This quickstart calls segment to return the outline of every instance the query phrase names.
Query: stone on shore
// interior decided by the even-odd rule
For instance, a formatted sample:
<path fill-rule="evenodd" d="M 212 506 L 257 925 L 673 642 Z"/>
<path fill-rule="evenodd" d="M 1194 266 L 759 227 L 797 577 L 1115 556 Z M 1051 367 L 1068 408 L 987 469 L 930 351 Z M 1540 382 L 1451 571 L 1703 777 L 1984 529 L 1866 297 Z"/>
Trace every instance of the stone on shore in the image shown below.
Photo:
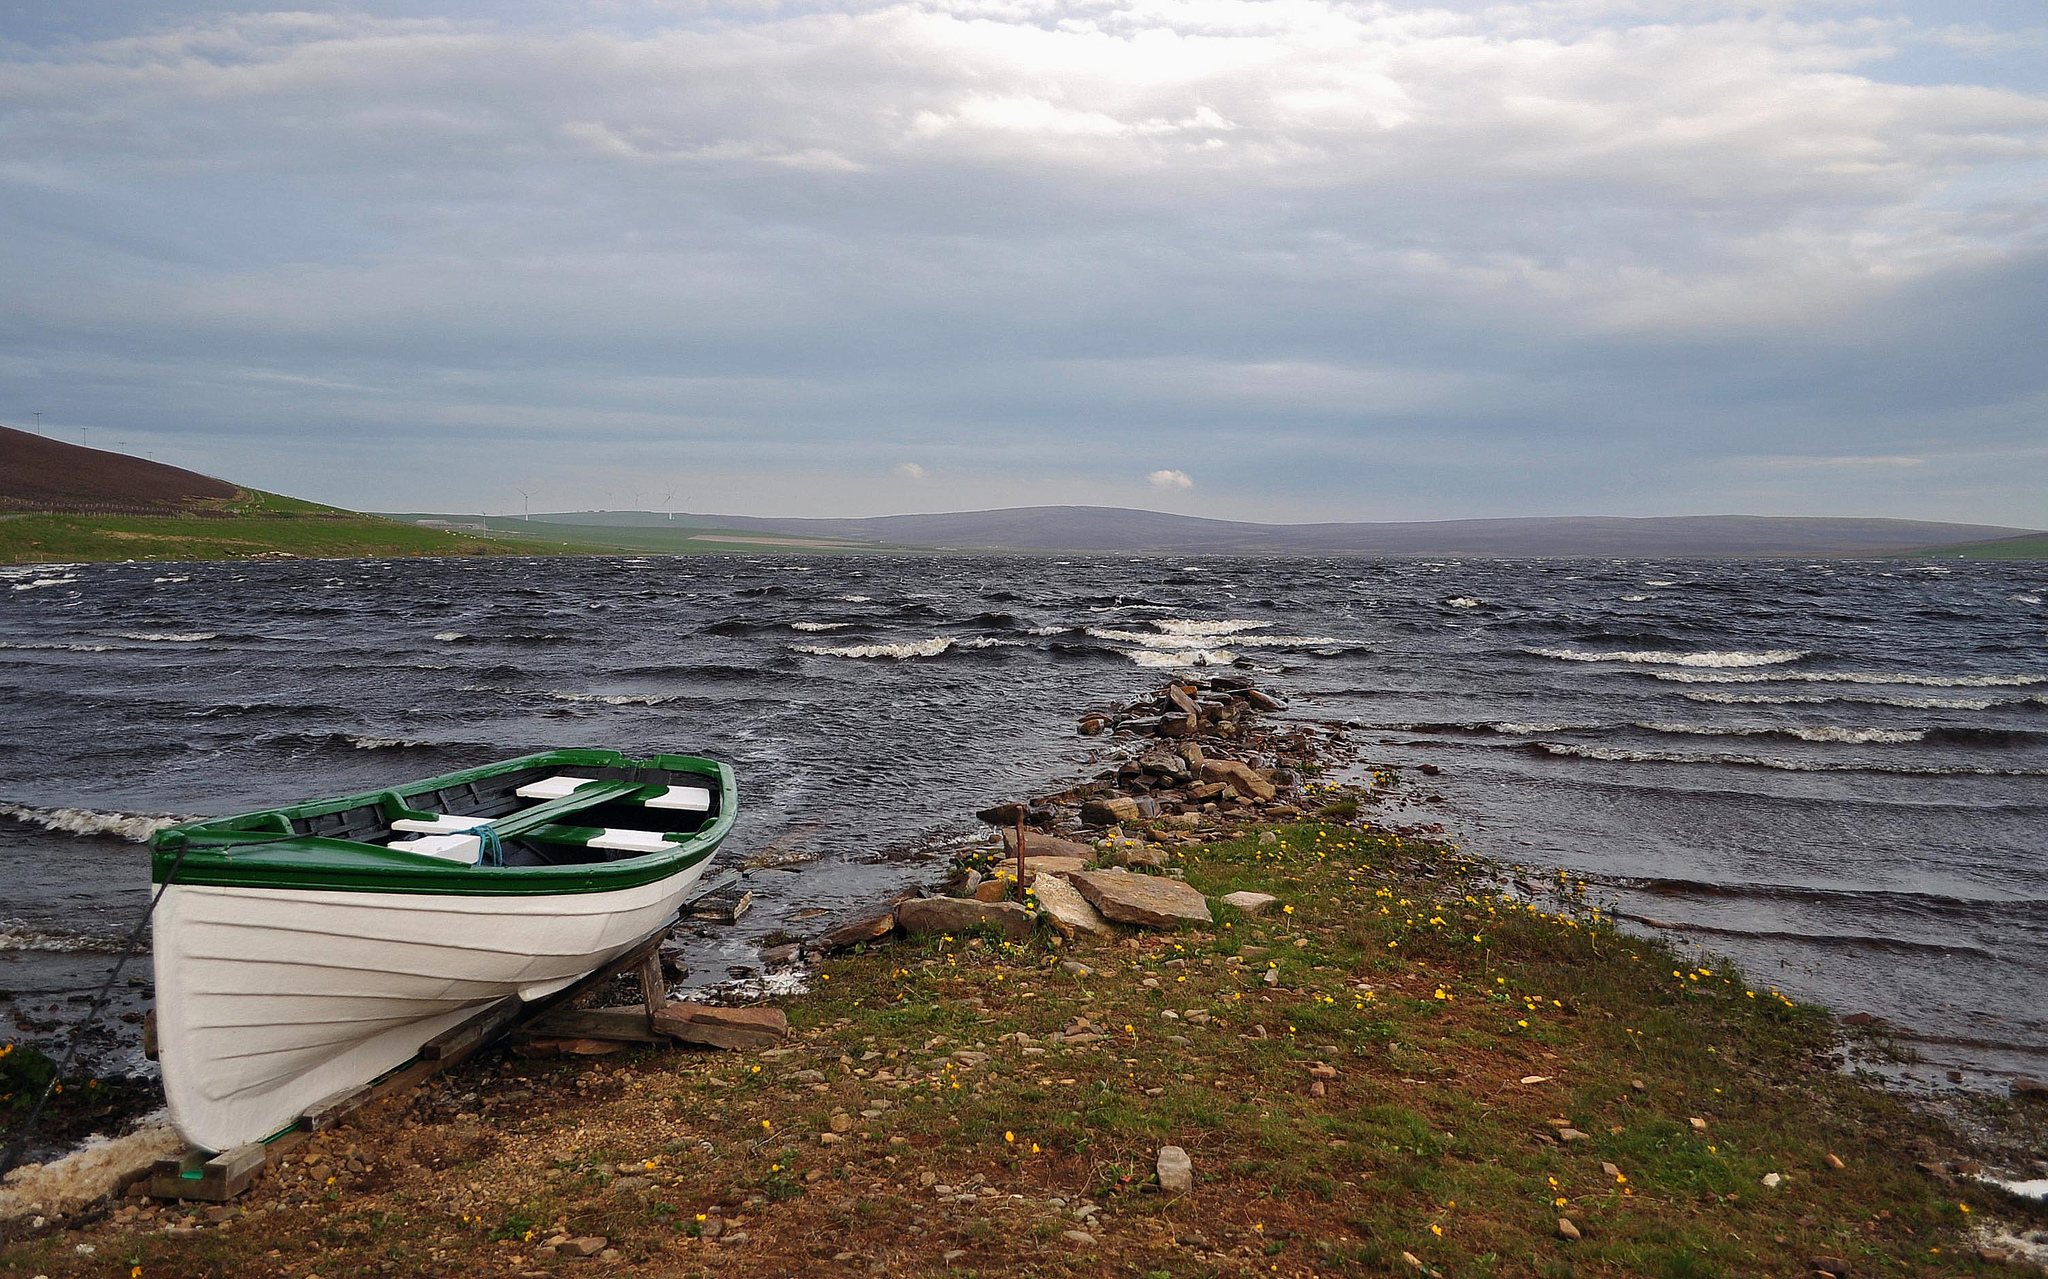
<path fill-rule="evenodd" d="M 1076 872 L 1067 878 L 1107 919 L 1144 926 L 1166 928 L 1214 922 L 1206 900 L 1199 892 L 1180 881 L 1116 870 Z"/>
<path fill-rule="evenodd" d="M 1224 895 L 1219 901 L 1249 915 L 1260 915 L 1277 903 L 1278 899 L 1274 895 L 1248 890 L 1243 890 Z"/>
<path fill-rule="evenodd" d="M 1206 759 L 1199 770 L 1206 781 L 1224 783 L 1244 795 L 1261 801 L 1273 799 L 1278 793 L 1274 785 L 1248 765 L 1238 761 L 1219 759 Z"/>
<path fill-rule="evenodd" d="M 914 899 L 899 904 L 895 911 L 897 923 L 908 933 L 958 933 L 984 926 L 995 926 L 1011 941 L 1021 941 L 1031 936 L 1034 920 L 1033 912 L 1013 901 L 985 902 L 939 897 Z"/>
<path fill-rule="evenodd" d="M 1098 910 L 1067 880 L 1054 875 L 1045 875 L 1034 879 L 1032 886 L 1039 906 L 1056 930 L 1066 937 L 1112 935 L 1113 929 Z"/>
<path fill-rule="evenodd" d="M 1067 875 L 1072 872 L 1089 868 L 1092 859 L 1069 856 L 1040 856 L 1027 853 L 1025 860 L 1026 873 L 1034 885 L 1039 877 L 1054 877 Z"/>
<path fill-rule="evenodd" d="M 897 922 L 893 910 L 884 910 L 879 913 L 859 918 L 835 928 L 816 939 L 810 946 L 811 950 L 821 953 L 847 949 L 863 942 L 871 941 L 886 935 L 894 930 Z"/>
<path fill-rule="evenodd" d="M 1092 858 L 1094 850 L 1087 844 L 1060 838 L 1027 829 L 1025 833 L 1025 855 L 1027 860 L 1038 857 L 1069 857 L 1087 859 Z M 1003 832 L 1003 843 L 1006 855 L 1014 859 L 1016 851 L 1016 832 L 1014 828 L 1006 828 Z"/>
<path fill-rule="evenodd" d="M 684 1001 L 670 1001 L 653 1016 L 653 1029 L 683 1042 L 725 1049 L 752 1049 L 774 1047 L 788 1036 L 787 1014 L 776 1008 L 725 1008 Z"/>
<path fill-rule="evenodd" d="M 1141 810 L 1136 800 L 1125 796 L 1114 796 L 1088 800 L 1081 806 L 1080 817 L 1084 823 L 1095 826 L 1104 827 L 1119 825 L 1125 822 L 1135 822 L 1141 817 Z"/>
<path fill-rule="evenodd" d="M 1182 1147 L 1168 1145 L 1159 1149 L 1156 1162 L 1157 1175 L 1162 1193 L 1183 1194 L 1191 1192 L 1193 1188 L 1193 1176 L 1191 1159 Z"/>

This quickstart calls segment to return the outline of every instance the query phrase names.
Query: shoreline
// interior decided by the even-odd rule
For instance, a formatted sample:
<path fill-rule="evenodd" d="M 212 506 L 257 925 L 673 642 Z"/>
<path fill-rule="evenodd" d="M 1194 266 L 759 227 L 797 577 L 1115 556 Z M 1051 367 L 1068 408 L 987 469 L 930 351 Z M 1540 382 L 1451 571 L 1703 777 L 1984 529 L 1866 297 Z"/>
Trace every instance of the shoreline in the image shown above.
<path fill-rule="evenodd" d="M 1298 1134 L 1284 1142 L 1286 1157 L 1259 1175 L 1285 1172 L 1281 1202 L 1295 1205 L 1228 1247 L 1211 1238 L 1169 1197 L 1144 1189 L 1157 1180 L 1126 1128 L 1147 1128 L 1149 1109 L 1196 1112 L 1178 1069 L 1197 1045 L 1232 1066 L 1218 1071 L 1215 1090 L 1236 1092 L 1240 1072 L 1263 1107 L 1253 1127 L 1319 1115 L 1319 1130 L 1332 1131 L 1333 1099 L 1349 1098 L 1376 1115 L 1417 1089 L 1469 1093 L 1442 1105 L 1478 1128 L 1487 1109 L 1516 1106 L 1548 1094 L 1528 1076 L 1556 1071 L 1543 1084 L 1559 1083 L 1570 1071 L 1603 1077 L 1597 1087 L 1572 1084 L 1573 1105 L 1554 1108 L 1576 1124 L 1587 1107 L 1612 1108 L 1597 1097 L 1626 1071 L 1619 1066 L 1631 1048 L 1637 1072 L 1613 1100 L 1642 1106 L 1653 1087 L 1646 1058 L 1670 1070 L 1692 1109 L 1706 1109 L 1704 1088 L 1716 1093 L 1738 1081 L 1760 1110 L 1772 1105 L 1814 1109 L 1788 1125 L 1802 1134 L 1815 1124 L 1848 1157 L 1864 1206 L 1945 1234 L 1947 1257 L 1890 1249 L 1895 1259 L 1956 1273 L 1995 1273 L 1975 1253 L 1968 1212 L 2014 1218 L 2024 1228 L 2048 1228 L 2048 1216 L 1972 1182 L 1987 1134 L 1973 1134 L 1968 1142 L 1913 1114 L 1902 1100 L 1839 1073 L 1830 1059 L 1843 1033 L 1820 1011 L 1766 998 L 1702 1006 L 1715 1031 L 1754 1031 L 1760 1043 L 1706 1042 L 1682 1017 L 1669 1030 L 1691 1056 L 1667 1061 L 1626 1037 L 1612 1043 L 1613 1026 L 1595 1024 L 1599 1016 L 1646 1022 L 1671 1011 L 1658 984 L 1641 985 L 1642 958 L 1685 962 L 1678 947 L 1620 932 L 1611 918 L 1568 889 L 1543 908 L 1500 890 L 1505 868 L 1466 857 L 1421 822 L 1397 823 L 1392 831 L 1372 820 L 1372 810 L 1403 788 L 1383 769 L 1364 788 L 1300 789 L 1340 768 L 1372 770 L 1334 725 L 1289 724 L 1268 730 L 1253 715 L 1200 717 L 1184 733 L 1157 737 L 1161 694 L 1144 715 L 1135 704 L 1098 716 L 1112 730 L 1118 715 L 1140 721 L 1153 748 L 1139 758 L 1193 742 L 1197 753 L 1270 754 L 1267 774 L 1288 770 L 1295 788 L 1259 796 L 1250 782 L 1200 797 L 1142 764 L 1134 772 L 1122 764 L 1082 783 L 1037 796 L 1027 808 L 1051 839 L 1077 834 L 1088 803 L 1149 798 L 1158 811 L 1144 811 L 1095 829 L 1142 842 L 1134 871 L 1196 882 L 1213 903 L 1228 885 L 1275 895 L 1274 914 L 1254 915 L 1218 905 L 1211 925 L 1186 931 L 1122 930 L 1110 940 L 1063 936 L 1042 926 L 1025 941 L 1000 941 L 994 934 L 934 933 L 885 944 L 877 935 L 789 959 L 808 964 L 811 990 L 782 999 L 797 1033 L 788 1047 L 743 1054 L 633 1051 L 588 1059 L 518 1057 L 503 1047 L 319 1140 L 306 1163 L 270 1173 L 245 1200 L 223 1214 L 118 1200 L 112 1211 L 87 1212 L 75 1228 L 52 1221 L 30 1231 L 6 1252 L 20 1263 L 48 1273 L 103 1273 L 90 1259 L 132 1253 L 149 1274 L 204 1273 L 233 1257 L 250 1266 L 281 1268 L 310 1222 L 338 1228 L 313 1234 L 304 1262 L 391 1273 L 391 1266 L 350 1245 L 365 1214 L 447 1199 L 433 1173 L 489 1167 L 516 1178 L 523 1191 L 566 1209 L 565 1224 L 598 1220 L 612 1269 L 630 1266 L 645 1273 L 691 1272 L 708 1266 L 730 1273 L 783 1273 L 791 1265 L 863 1267 L 885 1255 L 911 1269 L 1011 1267 L 1091 1274 L 1108 1260 L 1173 1263 L 1218 1273 L 1268 1272 L 1249 1245 L 1287 1240 L 1271 1257 L 1338 1271 L 1392 1269 L 1451 1274 L 1472 1260 L 1441 1242 L 1454 1234 L 1401 1235 L 1407 1247 L 1358 1236 L 1335 1252 L 1306 1253 L 1303 1243 L 1356 1210 L 1333 1178 L 1313 1166 L 1368 1142 L 1344 1137 L 1302 1147 Z M 903 1205 L 897 1234 L 935 1235 L 936 1187 L 952 1188 L 955 1208 L 970 1202 L 979 1214 L 991 1197 L 981 1192 L 992 1180 L 1034 1187 L 1020 1200 L 1038 1215 L 1026 1253 L 913 1246 L 909 1236 L 890 1249 L 798 1253 L 767 1243 L 784 1206 L 833 1202 L 836 1192 L 855 1192 L 849 1213 L 881 1191 Z M 542 1254 L 553 1220 L 505 1233 L 519 1213 L 479 1235 L 473 1213 L 429 1213 L 432 1232 L 462 1227 L 443 1246 L 403 1244 L 410 1264 L 454 1273 L 505 1273 L 507 1264 L 530 1268 L 519 1273 L 577 1273 L 572 1249 Z M 1633 1190 L 1611 1204 L 1598 1196 L 1563 1196 L 1578 1213 L 1580 1239 L 1561 1238 L 1562 1229 L 1541 1214 L 1515 1224 L 1486 1186 L 1466 1188 L 1462 1202 L 1487 1205 L 1494 1243 L 1512 1241 L 1532 1263 L 1543 1250 L 1570 1247 L 1587 1273 L 1652 1273 L 1613 1268 L 1605 1213 L 1641 1211 Z M 1508 1010 L 1531 1011 L 1521 970 L 1547 971 L 1550 985 L 1581 963 L 1613 989 L 1551 993 L 1556 1025 L 1522 1035 L 1529 1017 L 1519 1027 L 1466 1025 L 1466 1008 L 1495 1009 L 1497 992 L 1479 978 L 1491 975 L 1497 985 L 1521 990 Z M 651 1123 L 664 1134 L 649 1167 L 580 1157 L 572 1169 L 553 1157 L 535 1184 L 533 1150 L 559 1155 L 560 1135 L 587 1125 L 625 1142 L 637 1125 Z M 1561 1142 L 1545 1138 L 1555 1119 L 1530 1114 L 1512 1138 L 1543 1153 L 1613 1151 L 1614 1138 L 1654 1166 L 1613 1184 L 1661 1187 L 1653 1153 L 1635 1147 L 1631 1124 Z M 1113 1101 L 1134 1091 L 1159 1097 L 1062 1130 L 1055 1115 L 1060 1088 L 1086 1088 L 1084 1060 L 1102 1083 L 1122 1073 L 1128 1086 L 1109 1089 Z M 1443 1162 L 1483 1164 L 1471 1144 L 1410 1132 L 1417 1144 L 1402 1157 L 1400 1141 L 1371 1173 L 1405 1186 L 1418 1167 L 1443 1173 Z M 1388 908 L 1429 900 L 1435 923 L 1418 925 L 1419 911 L 1388 938 L 1393 944 L 1366 948 L 1355 920 L 1336 908 L 1344 893 L 1377 884 L 1360 903 Z M 890 1094 L 943 1098 L 970 1083 L 977 1101 L 945 1122 L 884 1135 L 907 1113 L 894 1103 L 855 1109 L 840 1094 L 886 1103 Z M 1226 1159 L 1232 1118 L 1218 1113 L 1208 1125 L 1183 1120 L 1182 1141 L 1195 1155 L 1196 1189 L 1188 1194 L 1204 1205 L 1218 1158 Z M 1042 1112 L 1041 1130 L 1061 1130 L 1063 1144 L 1033 1141 L 1034 1156 L 1020 1157 L 1018 1118 L 1000 1119 L 999 1100 L 984 1089 L 993 1073 L 1015 1092 L 1019 1114 Z M 1785 1237 L 1744 1263 L 1737 1273 L 1813 1273 L 1803 1243 L 1764 1265 L 1761 1258 L 1788 1245 Z M 894 1175 L 911 1152 L 965 1161 L 981 1171 L 957 1174 L 926 1167 L 934 1180 L 915 1185 Z M 1724 1204 L 1753 1198 L 1775 1229 L 1788 1220 L 1763 1206 L 1789 1196 L 1728 1188 Z M 961 871 L 1000 868 L 994 844 L 961 850 Z M 1446 907 L 1479 926 L 1489 941 L 1467 948 L 1444 917 Z M 1830 1173 L 1802 1164 L 1765 1188 L 1825 1184 Z M 1410 1040 L 1435 1039 L 1465 1065 L 1441 1079 L 1440 1063 Z M 1101 1145 L 1114 1134 L 1124 1147 L 1116 1176 L 1101 1183 Z M 713 1191 L 722 1175 L 743 1171 L 757 1188 L 742 1196 Z M 1274 1006 L 1283 1022 L 1236 1017 L 1246 999 Z M 1207 1002 L 1174 1009 L 1165 993 L 1193 983 Z M 1515 1079 L 1471 1068 L 1477 1059 L 1532 1068 Z M 1037 1079 L 1035 1059 L 1057 1058 L 1072 1078 Z M 1658 1114 L 1657 1124 L 1707 1119 L 1717 1131 L 1736 1117 Z M 1422 981 L 1380 949 L 1421 956 Z M 700 1214 L 662 1211 L 679 1197 L 718 1209 Z M 673 1112 L 648 1111 L 644 1093 L 669 1091 Z M 922 1059 L 914 1074 L 861 1063 Z M 1078 1228 L 1049 1233 L 1044 1206 Z M 1236 730 L 1228 736 L 1201 736 L 1201 727 L 1225 720 Z M 1611 971 L 1620 948 L 1630 949 L 1634 970 Z M 1698 990 L 1679 975 L 1680 1011 Z M 969 1110 L 1005 1130 L 974 1130 Z M 2015 1102 L 2040 1127 L 2041 1104 Z M 1681 1189 L 1704 1174 L 1690 1163 L 1679 1180 Z M 1143 1087 L 1131 1065 L 1151 1071 L 1157 1087 Z M 952 1242 L 990 1246 L 973 1230 Z M 1827 1122 L 1847 1113 L 1860 1121 L 1847 1129 Z M 760 1126 L 765 1136 L 744 1143 L 735 1138 Z M 980 1176 L 981 1184 L 964 1192 L 953 1183 Z M 810 1115 L 825 1096 L 839 1108 Z M 1809 1149 L 1806 1163 L 1834 1170 Z M 1080 1204 L 1093 1204 L 1088 1220 L 1073 1215 Z M 1742 1079 L 1736 1059 L 1760 1073 Z M 1688 1124 L 1658 1141 L 1683 1139 Z M 1432 1208 L 1440 1227 L 1450 1209 Z M 1318 850 L 1312 864 L 1302 864 L 1307 850 Z M 1294 1204 L 1304 1195 L 1321 1209 Z M 1770 1016 L 1751 1025 L 1762 1005 Z"/>

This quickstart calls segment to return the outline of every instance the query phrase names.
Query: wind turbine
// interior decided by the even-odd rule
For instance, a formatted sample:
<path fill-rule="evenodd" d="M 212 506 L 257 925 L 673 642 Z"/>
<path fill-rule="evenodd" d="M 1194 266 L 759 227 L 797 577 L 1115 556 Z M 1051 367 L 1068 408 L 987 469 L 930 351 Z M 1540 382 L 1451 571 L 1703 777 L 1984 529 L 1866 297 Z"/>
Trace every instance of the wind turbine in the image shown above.
<path fill-rule="evenodd" d="M 663 507 L 666 519 L 673 521 L 673 513 L 670 508 L 677 491 L 673 486 L 665 495 L 663 499 Z"/>
<path fill-rule="evenodd" d="M 522 501 L 523 517 L 525 521 L 530 522 L 530 494 L 526 491 L 522 489 L 514 489 L 522 495 Z"/>

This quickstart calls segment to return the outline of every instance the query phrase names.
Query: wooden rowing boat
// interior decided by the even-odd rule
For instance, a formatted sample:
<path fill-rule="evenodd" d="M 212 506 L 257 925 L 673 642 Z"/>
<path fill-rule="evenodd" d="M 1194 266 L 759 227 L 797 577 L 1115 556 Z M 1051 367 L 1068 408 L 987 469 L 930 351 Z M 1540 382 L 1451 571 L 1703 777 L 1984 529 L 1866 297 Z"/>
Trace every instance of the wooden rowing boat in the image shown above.
<path fill-rule="evenodd" d="M 540 1000 L 625 954 L 670 924 L 737 815 L 735 779 L 728 765 L 683 755 L 631 760 L 611 751 L 563 750 L 515 759 L 371 793 L 179 825 L 153 839 L 153 879 L 163 887 L 154 922 L 157 1047 L 171 1119 L 185 1139 L 206 1150 L 225 1150 L 289 1128 L 310 1105 L 375 1078 L 414 1057 L 426 1042 L 501 999 Z"/>

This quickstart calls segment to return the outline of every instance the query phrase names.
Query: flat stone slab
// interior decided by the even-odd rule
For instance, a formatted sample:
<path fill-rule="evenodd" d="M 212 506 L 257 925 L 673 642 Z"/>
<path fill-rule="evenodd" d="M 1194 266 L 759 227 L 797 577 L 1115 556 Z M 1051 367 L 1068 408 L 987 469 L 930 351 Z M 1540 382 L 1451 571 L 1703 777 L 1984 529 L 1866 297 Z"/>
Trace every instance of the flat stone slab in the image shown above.
<path fill-rule="evenodd" d="M 1183 1194 L 1193 1191 L 1193 1172 L 1190 1158 L 1182 1147 L 1168 1145 L 1160 1148 L 1157 1154 L 1156 1169 L 1161 1191 L 1168 1193 Z"/>
<path fill-rule="evenodd" d="M 1040 856 L 1027 853 L 1025 860 L 1026 872 L 1035 878 L 1039 876 L 1061 876 L 1089 868 L 1092 859 L 1070 856 Z"/>
<path fill-rule="evenodd" d="M 983 926 L 995 926 L 1011 941 L 1020 941 L 1029 937 L 1034 927 L 1034 913 L 1013 901 L 986 902 L 939 897 L 916 899 L 899 903 L 895 910 L 896 922 L 908 933 L 957 933 Z"/>
<path fill-rule="evenodd" d="M 1207 901 L 1201 894 L 1181 881 L 1114 870 L 1075 872 L 1067 878 L 1107 919 L 1149 927 L 1167 928 L 1214 922 Z"/>
<path fill-rule="evenodd" d="M 1277 903 L 1278 899 L 1273 895 L 1254 891 L 1244 890 L 1231 893 L 1220 898 L 1221 902 L 1249 915 L 1260 915 Z"/>
<path fill-rule="evenodd" d="M 1062 935 L 1071 938 L 1081 935 L 1098 936 L 1112 936 L 1113 929 L 1098 910 L 1066 879 L 1047 874 L 1033 880 L 1032 887 L 1040 909 Z"/>

